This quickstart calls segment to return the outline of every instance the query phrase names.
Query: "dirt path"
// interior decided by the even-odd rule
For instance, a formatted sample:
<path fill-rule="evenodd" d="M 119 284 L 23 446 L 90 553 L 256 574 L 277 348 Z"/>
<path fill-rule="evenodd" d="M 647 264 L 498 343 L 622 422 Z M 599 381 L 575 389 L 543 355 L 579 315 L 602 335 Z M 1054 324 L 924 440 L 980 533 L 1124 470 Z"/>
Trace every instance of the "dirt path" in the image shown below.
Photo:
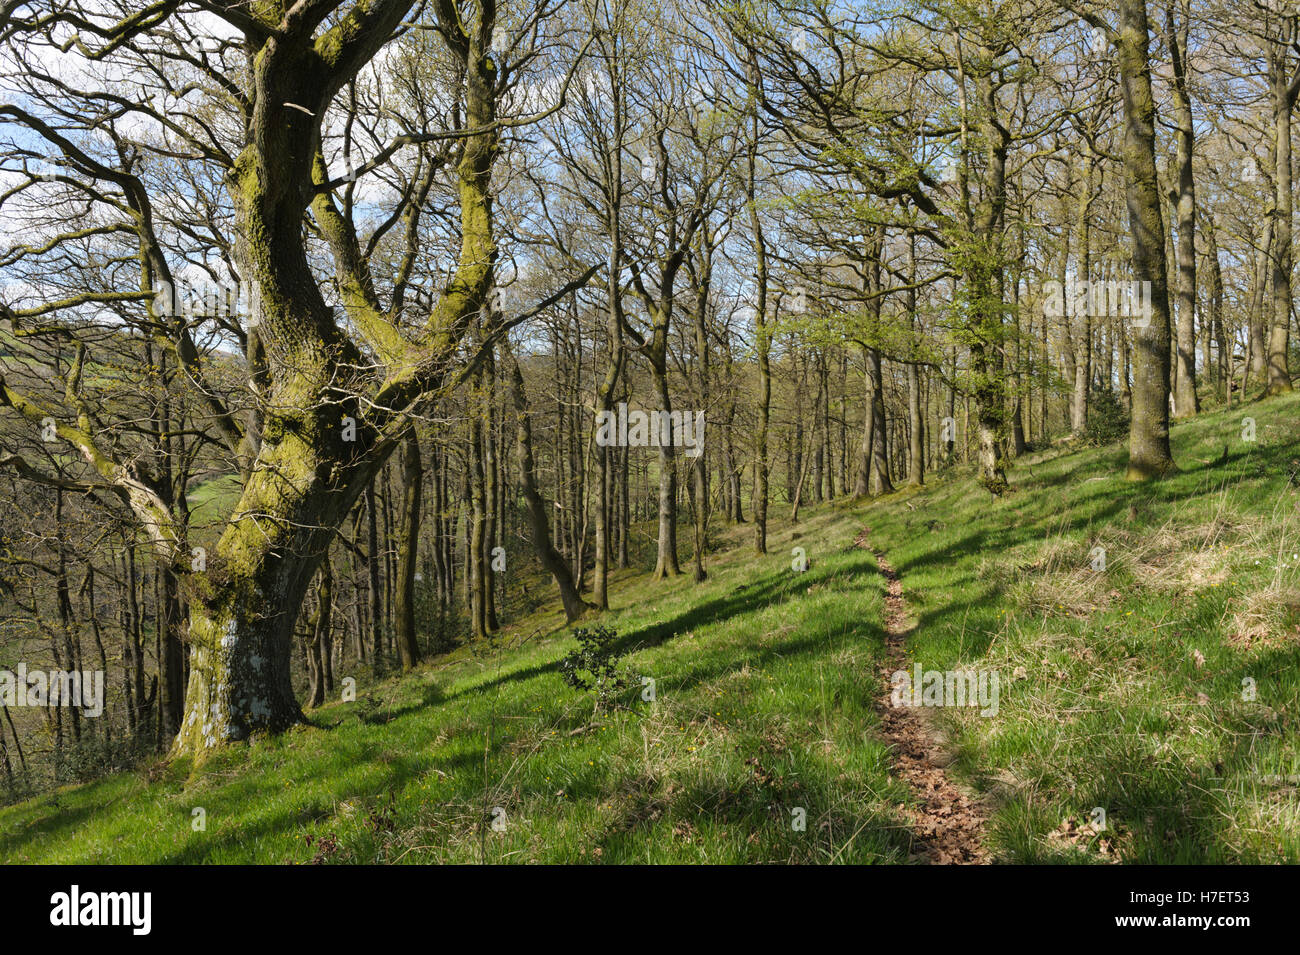
<path fill-rule="evenodd" d="M 908 615 L 900 578 L 883 554 L 870 546 L 868 528 L 864 528 L 855 540 L 855 545 L 874 551 L 879 569 L 888 582 L 884 616 L 887 653 L 878 671 L 882 687 L 877 707 L 882 719 L 882 734 L 893 750 L 894 773 L 911 789 L 918 804 L 916 808 L 900 805 L 899 809 L 909 818 L 914 839 L 914 860 L 931 864 L 987 864 L 991 859 L 981 840 L 988 814 L 984 806 L 955 785 L 944 769 L 950 760 L 942 739 L 924 707 L 891 706 L 890 674 L 910 667 L 905 651 L 907 639 L 915 625 Z"/>

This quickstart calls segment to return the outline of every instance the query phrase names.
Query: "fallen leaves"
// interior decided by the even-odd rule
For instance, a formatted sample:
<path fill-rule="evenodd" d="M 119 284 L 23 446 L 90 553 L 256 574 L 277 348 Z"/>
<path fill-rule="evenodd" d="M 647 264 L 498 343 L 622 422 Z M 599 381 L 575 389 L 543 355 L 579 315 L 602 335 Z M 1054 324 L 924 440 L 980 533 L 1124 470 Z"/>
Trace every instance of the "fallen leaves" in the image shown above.
<path fill-rule="evenodd" d="M 1106 831 L 1103 825 L 1093 821 L 1083 822 L 1071 815 L 1045 837 L 1048 843 L 1058 848 L 1064 848 L 1087 852 L 1094 851 L 1109 863 L 1116 864 L 1121 861 L 1110 837 L 1101 836 L 1102 832 Z"/>
<path fill-rule="evenodd" d="M 912 859 L 933 864 L 986 864 L 991 861 L 982 841 L 987 814 L 984 806 L 957 787 L 943 769 L 950 759 L 921 710 L 912 707 L 892 707 L 890 673 L 907 665 L 903 646 L 910 628 L 900 578 L 883 555 L 877 554 L 877 564 L 888 582 L 884 618 L 887 637 L 887 654 L 879 671 L 883 690 L 878 702 L 883 736 L 893 750 L 894 773 L 914 792 L 916 806 L 899 804 L 898 811 L 908 820 L 917 845 Z M 866 528 L 854 540 L 856 545 L 869 549 Z"/>

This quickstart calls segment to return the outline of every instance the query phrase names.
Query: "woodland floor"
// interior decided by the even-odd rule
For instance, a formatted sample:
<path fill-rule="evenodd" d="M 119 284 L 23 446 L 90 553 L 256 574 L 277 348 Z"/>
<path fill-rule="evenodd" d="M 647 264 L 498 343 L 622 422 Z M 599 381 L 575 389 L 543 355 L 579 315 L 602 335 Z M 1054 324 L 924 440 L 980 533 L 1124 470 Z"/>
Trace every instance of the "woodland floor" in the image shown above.
<path fill-rule="evenodd" d="M 908 785 L 913 801 L 898 808 L 910 820 L 912 832 L 917 841 L 917 850 L 908 860 L 937 864 L 981 864 L 990 861 L 984 844 L 987 807 L 951 778 L 946 770 L 954 758 L 941 730 L 924 707 L 894 706 L 891 674 L 908 668 L 906 642 L 915 629 L 915 621 L 908 613 L 901 579 L 883 553 L 875 553 L 877 564 L 887 583 L 883 620 L 886 637 L 886 653 L 878 670 L 883 687 L 878 707 L 883 737 L 892 750 L 893 773 Z M 869 528 L 862 530 L 854 543 L 870 550 Z"/>
<path fill-rule="evenodd" d="M 618 572 L 604 623 L 617 629 L 631 685 L 612 711 L 593 715 L 592 697 L 563 685 L 558 663 L 575 644 L 554 603 L 507 628 L 491 643 L 466 646 L 403 677 L 362 684 L 357 702 L 330 702 L 294 731 L 219 755 L 195 773 L 185 762 L 153 764 L 0 808 L 0 862 L 317 862 L 1111 863 L 1300 862 L 1300 395 L 1203 415 L 1173 429 L 1178 473 L 1150 486 L 1123 482 L 1124 447 L 1053 447 L 1016 460 L 1010 493 L 992 500 L 961 467 L 874 502 L 840 500 L 808 509 L 794 528 L 781 504 L 773 507 L 768 556 L 753 557 L 751 525 L 719 527 L 703 584 L 684 576 L 656 584 L 641 570 Z M 933 669 L 993 668 L 1001 675 L 999 713 L 986 718 L 970 708 L 895 709 L 888 705 L 888 674 L 916 664 Z M 1255 418 L 1257 441 L 1243 441 L 1242 417 Z M 654 700 L 642 699 L 642 677 L 655 680 Z"/>

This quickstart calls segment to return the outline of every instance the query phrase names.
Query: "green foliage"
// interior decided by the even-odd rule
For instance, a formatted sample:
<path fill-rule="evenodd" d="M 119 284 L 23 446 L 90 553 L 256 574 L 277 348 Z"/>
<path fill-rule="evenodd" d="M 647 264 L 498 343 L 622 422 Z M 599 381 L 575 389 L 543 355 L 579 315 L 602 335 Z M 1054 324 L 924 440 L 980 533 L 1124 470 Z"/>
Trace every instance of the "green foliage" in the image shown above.
<path fill-rule="evenodd" d="M 1093 390 L 1090 396 L 1087 420 L 1085 428 L 1085 439 L 1092 445 L 1101 446 L 1121 440 L 1128 434 L 1130 420 L 1117 394 L 1109 388 Z"/>
<path fill-rule="evenodd" d="M 383 725 L 391 720 L 393 714 L 385 709 L 383 701 L 374 694 L 366 694 L 358 700 L 357 705 L 360 719 L 364 723 L 372 725 Z"/>
<path fill-rule="evenodd" d="M 154 752 L 152 732 L 147 730 L 138 736 L 121 735 L 107 738 L 97 733 L 87 733 L 80 741 L 66 741 L 55 765 L 55 784 L 89 782 L 105 775 L 134 769 Z"/>
<path fill-rule="evenodd" d="M 864 525 L 902 574 L 905 593 L 921 624 L 909 638 L 914 661 L 928 668 L 988 667 L 1002 674 L 1000 712 L 992 720 L 955 708 L 935 712 L 957 755 L 948 772 L 993 800 L 987 843 L 999 862 L 1297 862 L 1300 852 L 1291 778 L 1300 764 L 1300 649 L 1287 608 L 1300 592 L 1297 533 L 1299 394 L 1250 405 L 1260 439 L 1238 443 L 1243 410 L 1204 415 L 1172 427 L 1178 473 L 1137 489 L 1122 481 L 1123 448 L 1054 448 L 1016 460 L 1016 493 L 990 502 L 964 473 L 893 498 L 809 508 L 798 530 L 774 521 L 767 558 L 753 558 L 750 525 L 720 529 L 725 543 L 704 582 L 629 573 L 605 622 L 630 649 L 625 662 L 658 681 L 657 701 L 592 719 L 554 677 L 575 644 L 557 606 L 519 623 L 518 633 L 542 635 L 503 646 L 490 663 L 470 644 L 398 678 L 366 686 L 356 702 L 326 701 L 308 725 L 217 754 L 193 773 L 184 758 L 39 795 L 0 809 L 0 861 L 52 863 L 700 863 L 902 863 L 914 850 L 902 806 L 916 797 L 895 778 L 880 729 L 883 582 L 870 549 L 848 546 Z M 1091 835 L 1068 821 L 1089 818 L 1095 806 L 1107 810 L 1107 830 Z M 811 569 L 792 574 L 789 549 L 810 543 Z M 484 812 L 500 805 L 510 822 L 504 830 L 483 829 Z M 1109 552 L 1104 573 L 1089 566 L 1092 546 Z M 795 808 L 807 809 L 807 831 L 790 826 Z M 191 813 L 202 806 L 208 829 L 195 830 Z M 1242 699 L 1247 676 L 1257 684 L 1257 697 Z"/>
<path fill-rule="evenodd" d="M 565 656 L 560 665 L 561 677 L 567 685 L 580 690 L 594 690 L 596 694 L 596 707 L 597 711 L 609 708 L 619 691 L 628 686 L 628 680 L 620 669 L 621 652 L 614 645 L 618 631 L 604 626 L 599 626 L 592 629 L 578 628 L 572 632 L 579 646 Z"/>

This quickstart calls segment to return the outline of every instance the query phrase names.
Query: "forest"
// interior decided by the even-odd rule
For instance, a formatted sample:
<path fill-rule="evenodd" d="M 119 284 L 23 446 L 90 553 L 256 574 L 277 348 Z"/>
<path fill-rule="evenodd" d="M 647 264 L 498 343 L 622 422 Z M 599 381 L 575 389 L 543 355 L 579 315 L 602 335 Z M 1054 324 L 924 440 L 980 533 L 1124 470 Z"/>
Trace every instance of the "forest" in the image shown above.
<path fill-rule="evenodd" d="M 11 861 L 1300 862 L 1300 558 L 1300 403 L 1296 399 L 1293 116 L 1300 93 L 1300 8 L 1285 0 L 60 0 L 0 0 L 0 805 L 0 857 Z M 126 809 L 106 829 L 64 816 L 66 792 L 131 800 L 154 834 L 121 849 Z M 223 817 L 219 780 L 232 771 L 266 790 L 265 819 L 230 795 Z M 165 824 L 146 803 L 158 791 L 175 803 Z"/>

